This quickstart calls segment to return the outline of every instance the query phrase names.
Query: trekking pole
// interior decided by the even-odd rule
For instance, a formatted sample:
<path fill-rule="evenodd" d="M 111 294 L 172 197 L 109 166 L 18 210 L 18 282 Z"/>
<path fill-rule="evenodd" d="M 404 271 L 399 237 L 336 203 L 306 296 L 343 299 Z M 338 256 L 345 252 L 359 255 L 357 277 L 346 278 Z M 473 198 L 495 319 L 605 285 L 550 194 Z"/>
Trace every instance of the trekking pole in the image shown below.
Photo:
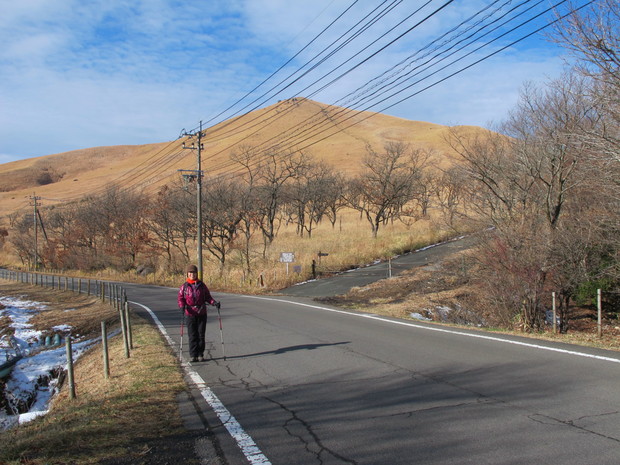
<path fill-rule="evenodd" d="M 185 313 L 183 313 L 181 322 L 180 331 L 180 352 L 179 357 L 182 358 L 183 346 L 184 326 L 185 317 Z"/>
<path fill-rule="evenodd" d="M 223 336 L 222 319 L 221 321 L 220 306 L 221 306 L 219 302 L 217 302 L 216 305 L 217 310 L 218 314 L 219 325 L 221 342 L 223 355 L 224 360 L 226 360 L 225 348 Z"/>

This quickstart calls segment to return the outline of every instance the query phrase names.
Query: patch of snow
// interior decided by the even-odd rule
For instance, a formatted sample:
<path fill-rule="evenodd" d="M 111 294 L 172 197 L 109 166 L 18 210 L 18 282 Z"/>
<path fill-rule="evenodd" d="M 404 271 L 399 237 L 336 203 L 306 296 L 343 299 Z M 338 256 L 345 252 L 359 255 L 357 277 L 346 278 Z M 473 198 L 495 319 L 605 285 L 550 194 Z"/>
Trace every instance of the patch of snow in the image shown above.
<path fill-rule="evenodd" d="M 67 367 L 66 345 L 48 349 L 41 343 L 42 333 L 33 329 L 29 321 L 38 311 L 48 308 L 42 303 L 4 297 L 0 297 L 0 302 L 6 307 L 0 311 L 0 316 L 8 317 L 15 332 L 13 339 L 24 357 L 16 363 L 6 382 L 4 395 L 10 407 L 15 412 L 0 412 L 0 429 L 6 429 L 18 424 L 22 424 L 47 413 L 50 401 L 58 388 L 58 377 Z M 101 339 L 97 338 L 72 344 L 72 357 L 74 362 L 89 348 Z M 8 337 L 0 338 L 0 360 L 8 359 L 11 351 L 15 352 Z M 59 325 L 52 328 L 57 331 L 68 333 L 72 328 L 67 325 Z M 26 408 L 26 412 L 18 413 Z"/>
<path fill-rule="evenodd" d="M 41 333 L 32 329 L 32 325 L 28 322 L 35 314 L 44 309 L 49 308 L 44 303 L 28 301 L 10 297 L 0 297 L 0 302 L 5 308 L 0 310 L 0 317 L 7 317 L 11 322 L 9 326 L 14 329 L 13 343 L 17 345 L 16 349 L 23 353 L 28 353 L 30 349 L 38 344 Z M 0 339 L 0 360 L 3 360 L 13 353 L 14 349 L 13 345 L 7 337 Z"/>
<path fill-rule="evenodd" d="M 447 320 L 449 315 L 452 311 L 452 309 L 446 306 L 436 306 L 434 310 L 435 310 L 436 315 L 437 313 L 438 315 L 442 321 L 446 321 Z"/>
<path fill-rule="evenodd" d="M 410 313 L 410 317 L 418 320 L 427 321 L 432 321 L 432 319 L 426 317 L 419 313 L 415 312 L 414 313 Z"/>
<path fill-rule="evenodd" d="M 71 331 L 72 327 L 69 325 L 59 325 L 52 327 L 52 330 L 60 332 L 68 333 Z"/>

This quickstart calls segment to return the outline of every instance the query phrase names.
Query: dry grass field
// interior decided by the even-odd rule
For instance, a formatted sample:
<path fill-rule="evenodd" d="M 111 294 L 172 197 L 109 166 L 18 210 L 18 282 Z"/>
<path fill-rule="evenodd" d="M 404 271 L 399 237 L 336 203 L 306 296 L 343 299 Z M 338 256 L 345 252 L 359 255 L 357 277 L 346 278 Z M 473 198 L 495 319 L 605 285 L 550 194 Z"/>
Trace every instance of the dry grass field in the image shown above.
<path fill-rule="evenodd" d="M 283 150 L 304 150 L 316 160 L 321 160 L 347 175 L 358 173 L 369 145 L 379 152 L 387 142 L 406 142 L 414 149 L 422 149 L 433 154 L 433 163 L 437 166 L 447 166 L 453 163 L 453 153 L 447 141 L 450 131 L 483 132 L 482 128 L 470 127 L 451 128 L 429 123 L 405 120 L 380 114 L 351 111 L 302 98 L 293 98 L 206 129 L 201 165 L 208 176 L 215 176 L 240 169 L 230 163 L 230 154 L 245 146 L 264 147 L 269 144 L 290 142 Z M 182 143 L 192 143 L 185 138 L 172 141 L 139 146 L 96 147 L 13 162 L 0 165 L 0 228 L 7 225 L 13 213 L 32 213 L 32 197 L 37 196 L 43 208 L 79 199 L 91 194 L 101 194 L 110 184 L 151 194 L 161 185 L 180 179 L 179 169 L 196 169 L 196 152 L 182 149 Z M 342 214 L 334 228 L 326 221 L 314 231 L 312 239 L 298 237 L 293 226 L 281 226 L 278 236 L 264 257 L 256 253 L 250 275 L 237 265 L 241 258 L 232 253 L 229 269 L 223 272 L 205 251 L 205 275 L 213 279 L 216 289 L 261 292 L 258 279 L 269 289 L 276 289 L 310 277 L 312 260 L 317 258 L 318 251 L 330 254 L 320 264 L 320 272 L 339 270 L 398 254 L 444 238 L 446 233 L 435 222 L 425 219 L 408 227 L 401 224 L 388 225 L 381 230 L 377 239 L 372 241 L 369 224 L 355 212 Z M 285 268 L 278 263 L 280 252 L 295 252 L 299 274 L 286 275 Z M 7 241 L 0 249 L 0 262 L 8 266 L 20 266 Z M 179 278 L 160 272 L 150 277 L 153 282 L 171 283 Z M 112 276 L 103 271 L 95 277 L 134 280 L 133 272 Z M 261 250 L 260 238 L 256 238 L 257 250 Z"/>
<path fill-rule="evenodd" d="M 334 227 L 327 221 L 322 222 L 313 233 L 311 238 L 298 236 L 293 225 L 281 227 L 279 234 L 267 250 L 266 258 L 257 260 L 254 266 L 254 276 L 263 275 L 264 290 L 256 280 L 249 282 L 245 279 L 240 266 L 235 266 L 234 256 L 230 266 L 236 270 L 222 273 L 215 261 L 208 261 L 205 265 L 205 275 L 216 287 L 231 291 L 240 290 L 253 293 L 277 290 L 312 278 L 312 262 L 315 261 L 317 273 L 323 276 L 371 263 L 377 260 L 385 260 L 446 239 L 450 233 L 442 229 L 436 222 L 429 218 L 408 225 L 398 222 L 386 225 L 381 229 L 377 238 L 373 239 L 369 223 L 356 212 L 347 211 L 340 214 L 340 218 Z M 289 265 L 288 276 L 286 264 L 279 262 L 281 252 L 291 252 L 295 254 L 295 262 Z M 319 252 L 329 255 L 319 257 Z"/>

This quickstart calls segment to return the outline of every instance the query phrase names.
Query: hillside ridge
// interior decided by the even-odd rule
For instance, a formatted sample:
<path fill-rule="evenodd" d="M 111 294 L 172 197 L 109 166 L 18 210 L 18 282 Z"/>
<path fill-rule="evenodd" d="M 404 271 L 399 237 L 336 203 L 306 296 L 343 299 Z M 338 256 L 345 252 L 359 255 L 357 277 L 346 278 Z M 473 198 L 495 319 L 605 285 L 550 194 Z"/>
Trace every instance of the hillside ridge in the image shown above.
<path fill-rule="evenodd" d="M 317 159 L 332 165 L 343 173 L 352 174 L 358 172 L 368 144 L 378 151 L 388 142 L 405 142 L 416 148 L 433 151 L 441 158 L 450 157 L 451 150 L 445 139 L 451 127 L 436 124 L 409 120 L 382 114 L 353 110 L 296 97 L 233 118 L 206 129 L 202 162 L 207 175 L 220 175 L 231 169 L 230 155 L 242 146 L 266 147 L 277 146 L 285 150 L 304 150 Z M 153 189 L 173 179 L 180 169 L 195 169 L 196 161 L 195 151 L 182 149 L 183 138 L 173 141 L 139 145 L 105 146 L 81 149 L 0 164 L 0 218 L 27 207 L 33 195 L 40 196 L 49 204 L 74 200 L 100 192 L 110 184 L 141 189 Z M 479 131 L 484 129 L 471 126 L 469 130 Z"/>

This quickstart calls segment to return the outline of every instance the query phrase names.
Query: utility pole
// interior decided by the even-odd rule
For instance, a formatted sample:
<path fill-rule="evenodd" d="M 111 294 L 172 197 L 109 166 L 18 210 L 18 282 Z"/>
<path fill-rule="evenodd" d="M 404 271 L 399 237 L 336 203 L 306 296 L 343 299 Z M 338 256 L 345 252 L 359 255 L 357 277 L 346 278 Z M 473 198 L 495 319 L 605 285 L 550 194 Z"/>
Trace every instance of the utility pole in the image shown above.
<path fill-rule="evenodd" d="M 183 149 L 196 150 L 197 152 L 197 168 L 196 172 L 197 186 L 197 232 L 196 236 L 197 248 L 197 258 L 198 278 L 202 280 L 203 269 L 202 252 L 202 178 L 203 174 L 201 168 L 201 155 L 203 148 L 202 139 L 204 136 L 202 129 L 202 121 L 200 121 L 199 128 L 197 132 L 190 133 L 184 132 L 182 136 L 188 136 L 188 140 L 196 139 L 198 143 L 192 142 L 191 146 L 186 146 L 185 141 L 183 144 Z"/>
<path fill-rule="evenodd" d="M 37 201 L 42 199 L 38 196 L 34 195 L 29 198 L 33 201 L 34 210 L 34 214 L 33 218 L 34 224 L 34 269 L 36 272 L 38 269 L 38 213 L 37 209 L 38 205 Z"/>

